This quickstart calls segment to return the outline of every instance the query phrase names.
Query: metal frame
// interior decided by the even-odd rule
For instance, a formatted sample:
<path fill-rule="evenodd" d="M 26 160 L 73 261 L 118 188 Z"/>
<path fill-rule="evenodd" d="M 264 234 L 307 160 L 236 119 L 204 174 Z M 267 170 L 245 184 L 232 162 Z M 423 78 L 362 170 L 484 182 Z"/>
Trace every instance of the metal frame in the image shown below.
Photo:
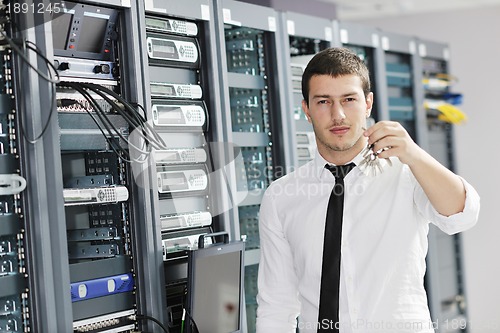
<path fill-rule="evenodd" d="M 26 223 L 30 277 L 30 292 L 32 331 L 49 332 L 72 332 L 72 310 L 70 296 L 66 289 L 59 286 L 70 286 L 64 208 L 62 174 L 57 121 L 57 117 L 51 117 L 51 122 L 45 134 L 37 143 L 32 145 L 21 139 L 21 168 L 28 185 L 24 193 L 25 203 L 25 219 Z M 16 78 L 23 86 L 23 94 L 16 94 L 20 120 L 28 137 L 33 138 L 37 136 L 55 108 L 55 103 L 52 99 L 50 84 L 42 79 L 22 62 L 18 61 Z M 43 17 L 28 14 L 17 17 L 16 23 L 20 30 L 17 36 L 34 42 L 49 59 L 53 57 L 51 38 L 45 38 L 51 30 L 48 16 Z M 31 63 L 36 64 L 38 60 L 35 54 L 31 53 L 29 57 Z M 28 5 L 35 5 L 41 1 L 29 0 Z M 45 66 L 40 66 L 39 70 L 46 72 Z M 44 5 L 48 4 L 50 0 L 44 0 Z M 53 105 L 53 109 L 48 109 L 48 105 Z"/>
<path fill-rule="evenodd" d="M 165 302 L 166 295 L 164 285 L 163 263 L 161 237 L 161 232 L 154 222 L 157 211 L 155 204 L 155 198 L 150 189 L 156 181 L 156 176 L 150 158 L 147 163 L 149 167 L 141 168 L 140 174 L 134 174 L 135 180 L 138 186 L 134 186 L 133 196 L 135 209 L 134 214 L 135 222 L 133 226 L 136 247 L 134 251 L 136 258 L 142 258 L 135 262 L 137 273 L 136 285 L 138 290 L 138 310 L 140 314 L 147 315 L 166 323 Z M 134 51 L 128 53 L 129 61 L 123 66 L 127 66 L 126 71 L 129 75 L 130 91 L 125 91 L 128 98 L 139 102 L 147 111 L 151 104 L 146 102 L 145 81 L 144 76 L 146 72 L 143 67 L 148 58 L 144 48 L 133 47 L 137 42 L 141 42 L 145 32 L 144 7 L 134 2 L 130 11 L 125 12 L 126 22 L 123 45 L 126 49 Z M 142 323 L 148 331 L 154 329 L 153 323 Z M 134 142 L 135 146 L 140 146 L 143 142 Z"/>

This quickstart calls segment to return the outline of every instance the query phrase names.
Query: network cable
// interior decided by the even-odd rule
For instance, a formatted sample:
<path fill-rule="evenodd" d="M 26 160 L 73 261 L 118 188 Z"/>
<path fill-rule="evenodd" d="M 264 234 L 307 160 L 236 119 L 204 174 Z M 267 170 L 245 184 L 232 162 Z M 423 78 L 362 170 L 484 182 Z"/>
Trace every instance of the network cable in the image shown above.
<path fill-rule="evenodd" d="M 46 64 L 47 68 L 52 70 L 55 74 L 56 79 L 53 79 L 52 76 L 51 71 L 48 71 L 49 75 L 48 76 L 33 65 L 26 55 L 24 51 L 19 47 L 13 39 L 8 36 L 4 30 L 0 29 L 0 33 L 10 46 L 26 64 L 36 72 L 40 77 L 49 82 L 56 84 L 60 82 L 60 78 L 56 68 L 54 66 L 41 52 L 36 46 L 35 44 L 29 41 L 22 41 L 21 45 L 35 52 L 39 57 L 43 59 Z"/>
<path fill-rule="evenodd" d="M 165 149 L 166 145 L 164 141 L 146 120 L 145 117 L 141 116 L 133 106 L 115 92 L 102 86 L 94 84 L 70 82 L 61 82 L 58 86 L 64 86 L 74 90 L 80 93 L 94 110 L 94 114 L 84 106 L 78 102 L 92 118 L 103 134 L 113 150 L 116 151 L 112 142 L 107 136 L 103 128 L 109 133 L 113 133 L 142 155 L 146 155 L 146 158 L 140 159 L 134 159 L 133 161 L 142 163 L 146 162 L 152 148 L 159 149 Z M 137 129 L 137 133 L 144 139 L 143 144 L 146 147 L 140 148 L 131 143 L 113 124 L 105 112 L 90 93 L 90 91 L 102 97 L 111 107 L 116 113 L 120 114 L 123 118 L 132 128 Z M 129 154 L 128 159 L 119 155 L 123 160 L 130 163 L 132 161 Z M 76 103 L 70 103 L 71 99 L 65 102 L 67 106 Z M 108 96 L 112 96 L 115 100 L 112 99 Z"/>
<path fill-rule="evenodd" d="M 134 128 L 141 127 L 144 134 L 149 133 L 153 136 L 145 137 L 144 138 L 153 145 L 155 149 L 166 149 L 166 145 L 162 138 L 146 119 L 145 116 L 141 116 L 137 111 L 137 108 L 135 108 L 127 101 L 122 97 L 115 92 L 105 87 L 98 85 L 90 83 L 84 83 L 83 85 L 87 88 L 101 95 L 103 92 L 111 96 L 124 105 L 123 111 L 118 105 L 116 111 L 123 115 L 124 110 L 125 111 L 129 112 L 131 117 L 135 118 L 139 122 L 136 124 L 131 124 Z"/>
<path fill-rule="evenodd" d="M 466 114 L 456 107 L 448 103 L 443 102 L 439 101 L 434 101 L 426 100 L 423 106 L 427 109 L 436 110 L 441 113 L 437 116 L 439 120 L 454 124 L 459 124 L 467 120 Z"/>
<path fill-rule="evenodd" d="M 28 49 L 36 53 L 38 57 L 42 59 L 46 64 L 48 75 L 47 75 L 34 66 L 26 55 L 24 50 L 19 47 L 16 41 L 9 37 L 3 29 L 0 29 L 0 32 L 2 36 L 9 45 L 12 50 L 15 51 L 19 58 L 38 74 L 43 79 L 50 83 L 51 97 L 50 112 L 40 134 L 35 136 L 33 139 L 29 139 L 21 122 L 20 130 L 22 135 L 27 142 L 34 145 L 45 134 L 49 127 L 54 113 L 55 113 L 54 106 L 54 102 L 56 94 L 55 92 L 56 88 L 55 86 L 60 80 L 58 72 L 54 66 L 40 50 L 35 44 L 30 41 L 24 41 L 20 44 L 25 48 Z M 55 80 L 53 77 L 53 72 L 55 75 Z"/>
<path fill-rule="evenodd" d="M 194 326 L 194 328 L 196 331 L 196 333 L 200 333 L 200 332 L 194 319 L 189 312 L 189 311 L 184 308 L 183 309 L 183 318 L 185 313 L 189 318 L 190 326 Z M 184 321 L 181 323 L 184 324 Z M 181 329 L 181 333 L 183 333 L 182 331 Z"/>
<path fill-rule="evenodd" d="M 165 333 L 169 333 L 169 332 L 168 328 L 164 325 L 157 319 L 153 317 L 146 315 L 139 314 L 135 317 L 139 320 L 150 320 L 157 324 Z"/>
<path fill-rule="evenodd" d="M 95 99 L 84 89 L 77 84 L 68 82 L 60 84 L 71 88 L 80 93 L 88 102 L 95 112 L 93 113 L 85 106 L 76 100 L 68 99 L 62 99 L 63 106 L 68 106 L 72 104 L 79 104 L 91 117 L 101 132 L 113 151 L 117 154 L 119 158 L 126 162 L 131 163 L 132 159 L 124 157 L 116 149 L 122 149 L 121 147 L 115 148 L 116 142 L 110 139 L 108 135 L 112 135 L 113 133 L 125 142 L 130 146 L 143 154 L 148 155 L 151 151 L 141 149 L 130 143 L 126 137 L 115 127 L 102 108 L 97 103 Z M 147 159 L 141 160 L 135 159 L 134 162 L 145 162 Z M 108 134 L 106 134 L 102 127 L 104 127 Z M 124 154 L 129 155 L 124 151 L 121 152 Z M 96 119 L 99 118 L 99 121 Z"/>
<path fill-rule="evenodd" d="M 166 149 L 166 144 L 156 131 L 147 121 L 145 117 L 141 116 L 133 106 L 114 91 L 102 86 L 90 83 L 83 83 L 82 85 L 86 88 L 102 96 L 106 99 L 106 101 L 112 105 L 116 111 L 126 118 L 133 128 L 141 127 L 144 135 L 144 139 L 153 145 L 157 149 Z M 107 94 L 119 101 L 123 105 L 123 109 L 107 97 L 103 95 L 103 93 Z M 136 123 L 130 121 L 130 117 L 136 120 Z"/>

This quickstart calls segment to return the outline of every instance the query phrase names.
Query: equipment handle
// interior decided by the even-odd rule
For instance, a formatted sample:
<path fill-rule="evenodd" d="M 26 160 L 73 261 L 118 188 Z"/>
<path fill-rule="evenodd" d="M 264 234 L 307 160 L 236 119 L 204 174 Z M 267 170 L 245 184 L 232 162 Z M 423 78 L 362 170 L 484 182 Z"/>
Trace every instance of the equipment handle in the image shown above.
<path fill-rule="evenodd" d="M 204 242 L 206 237 L 212 237 L 223 236 L 223 243 L 227 244 L 228 242 L 229 244 L 229 236 L 228 232 L 223 232 L 225 231 L 221 232 L 209 233 L 201 235 L 200 234 L 198 241 L 198 248 L 204 248 Z"/>

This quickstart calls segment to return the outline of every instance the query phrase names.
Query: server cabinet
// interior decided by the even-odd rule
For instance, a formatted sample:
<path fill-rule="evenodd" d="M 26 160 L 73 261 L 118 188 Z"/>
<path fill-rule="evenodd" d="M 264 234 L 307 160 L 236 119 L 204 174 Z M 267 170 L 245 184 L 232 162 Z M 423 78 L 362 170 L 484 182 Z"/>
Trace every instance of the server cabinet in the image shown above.
<path fill-rule="evenodd" d="M 425 118 L 421 110 L 421 100 L 422 92 L 420 64 L 416 52 L 416 42 L 413 37 L 380 31 L 380 46 L 383 51 L 384 59 L 384 66 L 387 92 L 388 112 L 389 119 L 400 122 L 405 128 L 414 140 L 425 148 L 427 140 L 426 134 L 427 130 Z"/>
<path fill-rule="evenodd" d="M 95 0 L 90 4 L 67 1 L 59 4 L 58 15 L 49 15 L 49 11 L 14 11 L 12 31 L 22 49 L 13 47 L 17 64 L 13 71 L 15 103 L 20 119 L 20 160 L 27 182 L 24 219 L 27 233 L 26 242 L 29 246 L 26 252 L 31 269 L 38 273 L 30 277 L 30 303 L 35 305 L 27 318 L 31 318 L 31 326 L 25 330 L 42 332 L 84 330 L 93 331 L 100 327 L 120 332 L 131 331 L 137 327 L 136 314 L 135 261 L 134 256 L 135 246 L 132 228 L 134 222 L 133 184 L 127 162 L 129 123 L 119 111 L 133 111 L 128 105 L 117 106 L 116 102 L 122 103 L 129 73 L 118 65 L 128 59 L 123 51 L 129 47 L 123 30 L 131 6 L 121 2 L 101 4 Z M 50 1 L 37 1 L 27 4 L 33 8 L 49 8 Z"/>
<path fill-rule="evenodd" d="M 134 61 L 133 55 L 126 52 L 132 42 L 128 37 L 126 27 L 130 26 L 130 4 L 111 5 L 107 2 L 94 1 L 90 4 L 86 3 L 66 1 L 64 13 L 51 20 L 52 33 L 46 36 L 52 40 L 54 63 L 60 78 L 56 92 L 56 101 L 63 186 L 63 197 L 70 282 L 72 315 L 71 320 L 74 331 L 94 331 L 104 327 L 119 332 L 128 332 L 138 327 L 137 316 L 137 295 L 143 292 L 136 284 L 138 277 L 138 261 L 135 231 L 139 221 L 135 210 L 137 206 L 136 184 L 132 171 L 132 152 L 136 146 L 132 141 L 130 133 L 144 128 L 145 120 L 143 112 L 130 96 L 130 83 L 135 75 L 125 64 Z"/>
<path fill-rule="evenodd" d="M 269 184 L 277 177 L 284 174 L 284 167 L 290 163 L 292 157 L 289 149 L 284 142 L 281 133 L 289 133 L 289 123 L 285 122 L 284 95 L 279 92 L 285 85 L 280 64 L 285 55 L 279 47 L 278 20 L 277 14 L 273 9 L 234 1 L 217 1 L 216 15 L 219 19 L 218 26 L 220 30 L 221 59 L 223 78 L 223 88 L 226 133 L 224 141 L 234 143 L 234 166 L 231 181 L 231 188 L 234 194 L 235 206 L 233 210 L 233 229 L 234 237 L 243 237 L 246 241 L 245 266 L 245 295 L 248 333 L 255 331 L 257 279 L 259 252 L 258 216 L 262 195 Z"/>
<path fill-rule="evenodd" d="M 427 264 L 428 268 L 425 282 L 428 291 L 431 314 L 438 332 L 468 332 L 467 321 L 466 293 L 465 286 L 461 235 L 447 235 L 431 224 L 429 232 L 429 250 L 427 258 Z M 450 53 L 446 44 L 422 40 L 417 40 L 417 47 L 418 55 L 422 64 L 421 70 L 423 82 L 421 86 L 423 89 L 426 107 L 421 103 L 422 109 L 426 117 L 426 123 L 428 130 L 428 150 L 435 158 L 452 171 L 456 169 L 454 152 L 453 119 L 447 117 L 439 111 L 440 105 L 451 105 L 460 103 L 459 94 L 453 91 L 453 79 L 449 72 Z"/>
<path fill-rule="evenodd" d="M 307 120 L 302 108 L 302 99 L 303 101 L 301 86 L 303 72 L 307 64 L 316 53 L 332 46 L 334 36 L 333 25 L 331 20 L 324 19 L 291 12 L 284 12 L 279 15 L 280 21 L 280 27 L 279 31 L 283 36 L 281 39 L 281 46 L 283 50 L 288 50 L 289 57 L 285 57 L 283 63 L 283 71 L 286 76 L 286 80 L 288 96 L 286 109 L 288 110 L 287 118 L 291 123 L 290 125 L 291 131 L 288 139 L 293 150 L 294 161 L 289 167 L 293 168 L 301 166 L 313 158 L 316 151 L 316 143 L 313 129 L 311 124 Z"/>
<path fill-rule="evenodd" d="M 163 139 L 165 146 L 154 150 L 148 166 L 151 179 L 152 243 L 156 245 L 150 249 L 156 256 L 160 255 L 160 263 L 162 290 L 155 305 L 160 304 L 163 318 L 172 332 L 180 332 L 183 310 L 186 306 L 187 278 L 187 251 L 198 247 L 198 236 L 217 231 L 229 230 L 227 202 L 227 184 L 224 167 L 227 148 L 222 137 L 221 103 L 219 78 L 220 68 L 218 64 L 213 3 L 207 0 L 186 2 L 146 1 L 138 13 L 139 29 L 138 39 L 141 46 L 141 69 L 143 86 L 139 88 L 146 106 L 147 116 L 157 134 Z M 206 236 L 205 243 L 213 242 L 212 238 Z"/>

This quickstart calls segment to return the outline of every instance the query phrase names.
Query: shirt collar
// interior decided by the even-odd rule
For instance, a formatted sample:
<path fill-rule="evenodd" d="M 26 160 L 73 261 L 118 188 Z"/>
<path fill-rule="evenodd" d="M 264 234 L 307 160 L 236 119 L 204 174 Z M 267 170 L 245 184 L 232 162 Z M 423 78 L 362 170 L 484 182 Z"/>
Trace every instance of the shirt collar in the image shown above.
<path fill-rule="evenodd" d="M 314 163 L 315 175 L 320 179 L 325 171 L 330 172 L 324 168 L 325 164 L 336 165 L 334 164 L 329 162 L 325 159 L 323 157 L 319 152 L 317 149 L 314 160 Z M 352 162 L 357 166 L 360 164 L 363 159 L 362 153 L 363 149 L 359 154 L 355 156 L 352 160 L 346 163 L 347 164 Z"/>

